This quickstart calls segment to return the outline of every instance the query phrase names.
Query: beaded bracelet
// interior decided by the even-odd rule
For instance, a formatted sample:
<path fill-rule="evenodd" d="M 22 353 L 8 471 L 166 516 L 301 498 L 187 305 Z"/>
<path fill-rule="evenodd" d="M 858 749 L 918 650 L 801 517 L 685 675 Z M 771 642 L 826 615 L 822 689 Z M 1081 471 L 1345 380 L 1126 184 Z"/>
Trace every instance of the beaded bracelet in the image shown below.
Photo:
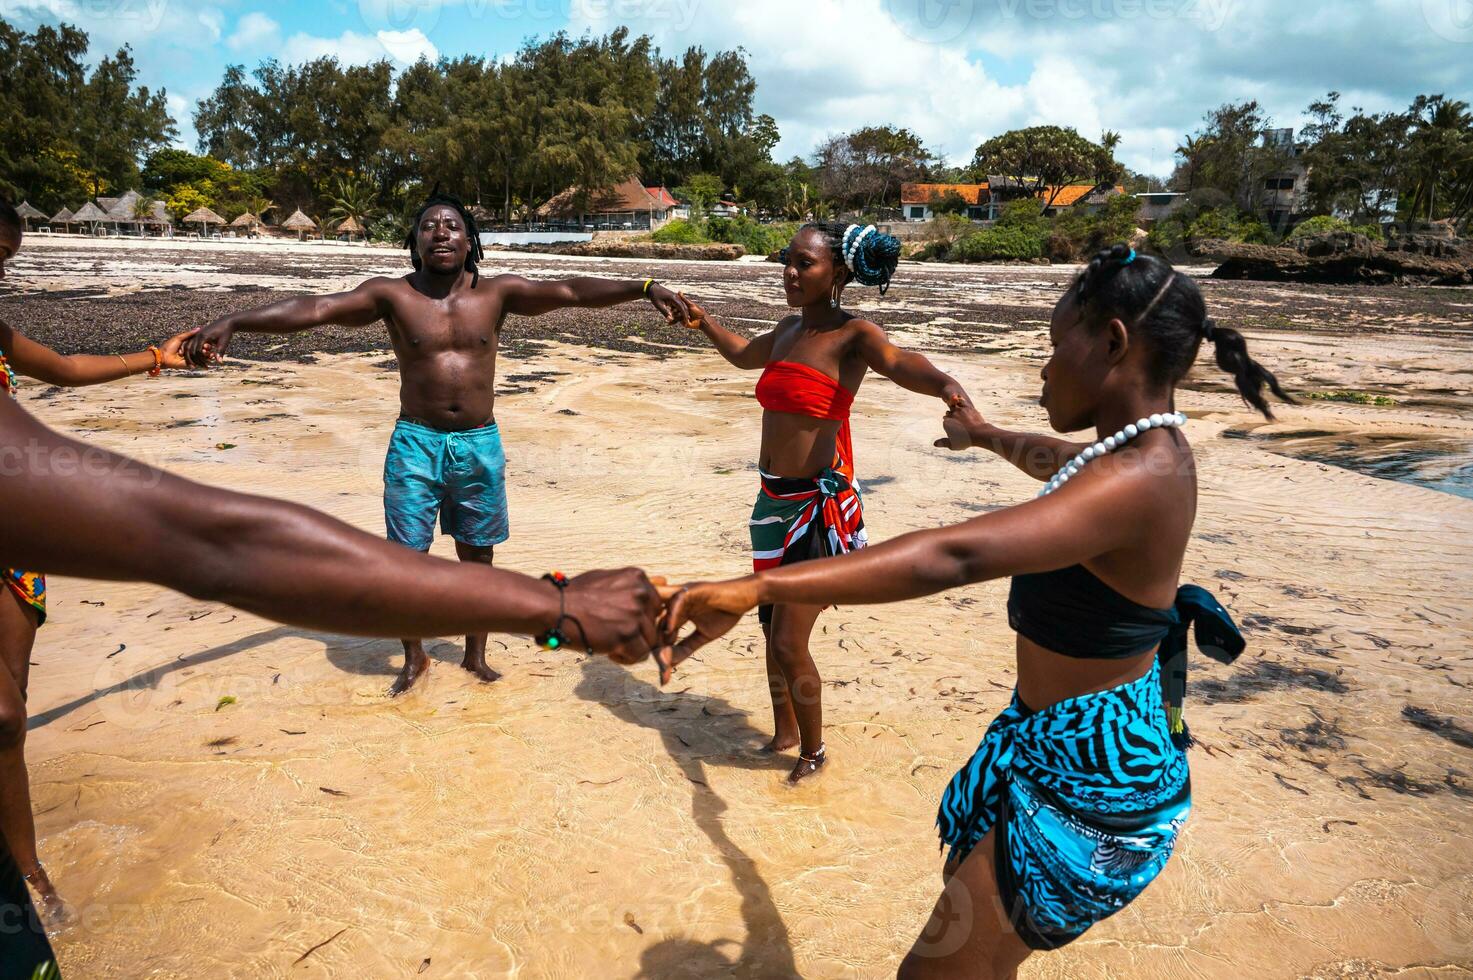
<path fill-rule="evenodd" d="M 589 656 L 595 652 L 587 641 L 586 632 L 578 619 L 566 613 L 565 591 L 569 584 L 568 578 L 560 571 L 543 574 L 542 578 L 552 583 L 559 591 L 560 608 L 558 617 L 553 626 L 534 638 L 538 645 L 549 650 L 557 650 L 569 644 L 569 637 L 563 632 L 561 627 L 565 621 L 573 623 L 577 627 Z"/>
<path fill-rule="evenodd" d="M 161 373 L 163 361 L 161 352 L 157 346 L 150 345 L 148 351 L 154 356 L 154 366 L 147 372 L 150 377 L 158 377 Z"/>

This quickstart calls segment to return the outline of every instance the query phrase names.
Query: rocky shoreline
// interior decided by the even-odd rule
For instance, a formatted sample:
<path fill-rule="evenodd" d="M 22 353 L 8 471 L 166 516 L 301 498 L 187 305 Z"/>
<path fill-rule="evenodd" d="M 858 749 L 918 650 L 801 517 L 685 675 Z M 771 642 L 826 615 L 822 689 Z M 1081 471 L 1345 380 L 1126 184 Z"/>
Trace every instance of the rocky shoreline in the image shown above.
<path fill-rule="evenodd" d="M 1473 285 L 1473 242 L 1445 235 L 1418 233 L 1396 237 L 1385 243 L 1351 232 L 1337 232 L 1307 237 L 1277 247 L 1213 239 L 1190 242 L 1186 249 L 1194 259 L 1218 262 L 1212 278 L 1228 280 L 1252 280 L 1322 284 L 1329 283 L 1377 285 Z"/>

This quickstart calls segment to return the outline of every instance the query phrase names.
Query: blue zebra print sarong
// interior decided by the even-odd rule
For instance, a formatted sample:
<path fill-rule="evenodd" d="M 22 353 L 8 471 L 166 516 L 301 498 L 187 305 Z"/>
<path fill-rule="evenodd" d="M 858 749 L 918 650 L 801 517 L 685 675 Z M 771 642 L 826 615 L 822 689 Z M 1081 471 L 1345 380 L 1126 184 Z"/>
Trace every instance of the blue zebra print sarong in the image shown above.
<path fill-rule="evenodd" d="M 1016 932 L 1034 950 L 1059 948 L 1132 901 L 1164 868 L 1192 804 L 1186 751 L 1171 737 L 1163 701 L 1160 662 L 1155 660 L 1147 675 L 1115 688 L 1062 701 L 1034 712 L 1015 695 L 1007 708 L 992 722 L 974 756 L 952 779 L 942 796 L 937 821 L 943 843 L 952 845 L 948 860 L 960 862 L 995 825 L 995 862 L 1000 897 Z"/>

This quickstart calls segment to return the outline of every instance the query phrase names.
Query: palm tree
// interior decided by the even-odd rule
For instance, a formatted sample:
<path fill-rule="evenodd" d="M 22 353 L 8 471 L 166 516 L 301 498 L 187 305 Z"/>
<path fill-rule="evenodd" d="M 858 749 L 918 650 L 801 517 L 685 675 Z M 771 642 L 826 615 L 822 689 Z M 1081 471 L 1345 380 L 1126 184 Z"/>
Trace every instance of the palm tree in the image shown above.
<path fill-rule="evenodd" d="M 335 178 L 333 190 L 329 197 L 331 207 L 327 216 L 330 222 L 337 225 L 352 218 L 360 226 L 366 228 L 368 224 L 379 212 L 376 190 L 370 182 L 355 175 Z"/>
<path fill-rule="evenodd" d="M 1417 117 L 1411 140 L 1411 152 L 1418 177 L 1409 216 L 1420 215 L 1425 201 L 1427 221 L 1434 221 L 1438 186 L 1445 181 L 1451 187 L 1455 187 L 1460 177 L 1458 162 L 1466 159 L 1473 141 L 1473 119 L 1467 102 L 1447 99 L 1441 95 L 1429 97 L 1418 97 L 1411 110 Z"/>
<path fill-rule="evenodd" d="M 140 195 L 133 205 L 133 217 L 136 223 L 148 222 L 153 220 L 156 203 L 155 199 L 146 195 Z"/>
<path fill-rule="evenodd" d="M 264 214 L 269 211 L 275 211 L 279 206 L 268 197 L 261 195 L 249 195 L 243 203 L 244 210 L 253 215 L 264 223 Z"/>
<path fill-rule="evenodd" d="M 1183 168 L 1186 172 L 1187 182 L 1187 191 L 1193 190 L 1199 167 L 1206 152 L 1212 141 L 1208 136 L 1194 136 L 1188 135 L 1176 149 L 1175 154 L 1183 158 Z"/>
<path fill-rule="evenodd" d="M 1122 175 L 1122 168 L 1115 158 L 1115 151 L 1121 141 L 1121 135 L 1118 131 L 1107 130 L 1101 136 L 1100 145 L 1102 152 L 1099 156 L 1096 168 L 1095 181 L 1097 186 L 1111 185 Z"/>

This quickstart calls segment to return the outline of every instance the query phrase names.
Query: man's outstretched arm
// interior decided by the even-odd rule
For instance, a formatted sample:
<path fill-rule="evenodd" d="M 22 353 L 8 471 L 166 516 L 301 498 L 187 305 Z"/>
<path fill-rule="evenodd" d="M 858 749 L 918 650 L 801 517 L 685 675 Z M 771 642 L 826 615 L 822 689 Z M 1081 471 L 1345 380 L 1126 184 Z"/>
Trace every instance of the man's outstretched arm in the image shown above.
<path fill-rule="evenodd" d="M 99 579 L 150 581 L 198 598 L 223 602 L 283 623 L 349 634 L 390 637 L 421 637 L 483 632 L 536 633 L 552 625 L 559 615 L 559 591 L 547 582 L 488 566 L 437 559 L 377 538 L 311 509 L 268 498 L 235 493 L 197 484 L 62 436 L 44 427 L 9 399 L 0 399 L 0 538 L 0 565 Z M 565 593 L 567 612 L 578 617 L 593 648 L 625 657 L 652 644 L 658 598 L 642 571 L 627 569 L 578 576 Z M 577 628 L 565 624 L 564 631 L 577 644 Z"/>
<path fill-rule="evenodd" d="M 646 298 L 669 323 L 689 324 L 690 315 L 686 302 L 675 292 L 649 279 L 619 281 L 592 277 L 577 277 L 561 280 L 539 281 L 512 275 L 501 275 L 494 280 L 495 288 L 503 291 L 505 311 L 517 315 L 534 316 L 564 308 L 603 308 Z"/>
<path fill-rule="evenodd" d="M 223 356 L 234 333 L 238 331 L 266 333 L 291 333 L 329 324 L 353 327 L 367 326 L 384 317 L 389 309 L 388 291 L 394 281 L 385 277 L 375 277 L 346 292 L 285 300 L 221 317 L 202 329 L 184 345 L 185 360 L 194 365 L 203 366 Z"/>

